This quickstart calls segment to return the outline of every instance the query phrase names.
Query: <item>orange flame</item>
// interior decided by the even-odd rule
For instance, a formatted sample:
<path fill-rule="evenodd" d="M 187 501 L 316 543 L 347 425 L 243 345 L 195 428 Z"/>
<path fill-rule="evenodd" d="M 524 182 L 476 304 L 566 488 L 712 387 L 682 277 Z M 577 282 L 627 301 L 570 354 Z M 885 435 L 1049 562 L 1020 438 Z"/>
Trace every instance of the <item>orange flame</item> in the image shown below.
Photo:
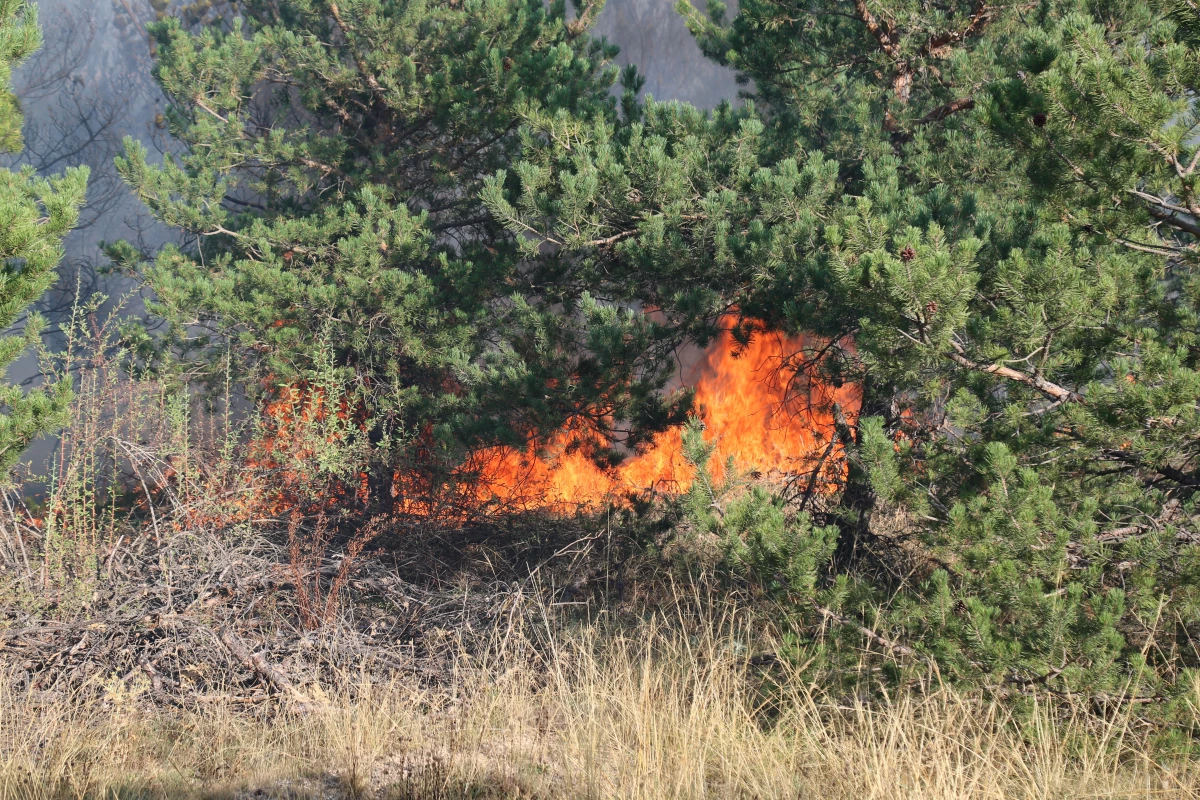
<path fill-rule="evenodd" d="M 839 452 L 826 459 L 834 427 L 832 407 L 837 402 L 852 425 L 862 399 L 857 386 L 831 387 L 811 378 L 788 385 L 787 359 L 803 351 L 806 340 L 759 332 L 745 348 L 738 348 L 729 333 L 720 335 L 691 370 L 699 415 L 705 426 L 705 439 L 716 444 L 711 466 L 720 480 L 726 459 L 732 456 L 736 470 L 779 480 L 816 469 L 827 486 L 844 474 L 844 460 Z M 617 470 L 605 471 L 577 449 L 570 450 L 571 432 L 563 432 L 537 453 L 496 447 L 478 453 L 467 467 L 480 475 L 475 499 L 508 508 L 542 508 L 566 513 L 595 507 L 635 494 L 651 492 L 674 494 L 688 490 L 694 473 L 683 457 L 681 431 L 675 430 L 660 434 L 648 449 L 627 459 Z"/>
<path fill-rule="evenodd" d="M 728 457 L 740 473 L 753 473 L 776 483 L 815 472 L 823 489 L 835 487 L 845 474 L 844 454 L 830 445 L 834 428 L 832 408 L 837 403 L 852 425 L 861 404 L 857 385 L 829 386 L 813 376 L 790 373 L 788 366 L 812 341 L 757 331 L 747 346 L 739 347 L 728 332 L 722 333 L 680 379 L 694 387 L 698 415 L 705 425 L 705 439 L 716 444 L 710 467 L 720 480 Z M 681 430 L 660 433 L 650 445 L 611 471 L 597 466 L 577 443 L 590 444 L 591 432 L 568 428 L 535 449 L 489 448 L 475 452 L 458 471 L 459 481 L 435 485 L 420 473 L 400 470 L 393 476 L 390 503 L 399 515 L 460 520 L 484 509 L 519 510 L 543 509 L 567 514 L 625 502 L 633 495 L 676 494 L 688 491 L 695 471 L 684 459 Z M 302 504 L 300 488 L 312 484 L 313 427 L 334 414 L 342 421 L 362 427 L 361 411 L 352 411 L 345 400 L 328 404 L 324 392 L 302 384 L 287 388 L 264 408 L 265 432 L 253 442 L 246 464 L 259 477 L 242 512 L 277 515 Z M 326 503 L 368 502 L 366 473 L 356 482 L 330 488 Z"/>

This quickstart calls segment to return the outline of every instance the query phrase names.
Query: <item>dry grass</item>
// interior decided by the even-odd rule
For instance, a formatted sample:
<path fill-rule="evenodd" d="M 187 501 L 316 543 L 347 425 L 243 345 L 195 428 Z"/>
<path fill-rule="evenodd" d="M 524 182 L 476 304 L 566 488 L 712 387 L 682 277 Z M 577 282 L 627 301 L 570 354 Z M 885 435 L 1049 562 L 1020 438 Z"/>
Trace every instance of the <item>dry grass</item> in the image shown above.
<path fill-rule="evenodd" d="M 770 716 L 763 711 L 761 682 L 736 653 L 743 638 L 732 632 L 685 637 L 678 626 L 646 623 L 624 635 L 594 627 L 557 635 L 552 657 L 530 666 L 528 652 L 510 642 L 487 658 L 463 659 L 454 682 L 433 690 L 412 684 L 368 685 L 365 675 L 347 677 L 340 687 L 304 687 L 321 702 L 305 714 L 281 707 L 250 709 L 219 704 L 167 712 L 140 701 L 146 686 L 110 679 L 103 701 L 84 705 L 64 699 L 0 689 L 0 798 L 105 797 L 373 797 L 417 800 L 476 797 L 615 798 L 995 798 L 1200 797 L 1200 769 L 1188 762 L 1166 763 L 1151 758 L 1123 722 L 1038 710 L 1019 726 L 1002 707 L 945 691 L 901 697 L 886 705 L 836 705 L 815 699 L 795 682 Z"/>

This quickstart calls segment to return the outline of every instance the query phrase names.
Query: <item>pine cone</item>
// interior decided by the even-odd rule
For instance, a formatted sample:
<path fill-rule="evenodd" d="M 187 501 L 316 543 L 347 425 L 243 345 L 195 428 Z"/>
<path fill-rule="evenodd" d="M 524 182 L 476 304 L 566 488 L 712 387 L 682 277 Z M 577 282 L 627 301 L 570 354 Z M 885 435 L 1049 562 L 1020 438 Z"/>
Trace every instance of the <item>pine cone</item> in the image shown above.
<path fill-rule="evenodd" d="M 912 261 L 916 257 L 916 253 L 912 246 L 906 246 L 900 254 L 900 258 L 906 263 Z"/>

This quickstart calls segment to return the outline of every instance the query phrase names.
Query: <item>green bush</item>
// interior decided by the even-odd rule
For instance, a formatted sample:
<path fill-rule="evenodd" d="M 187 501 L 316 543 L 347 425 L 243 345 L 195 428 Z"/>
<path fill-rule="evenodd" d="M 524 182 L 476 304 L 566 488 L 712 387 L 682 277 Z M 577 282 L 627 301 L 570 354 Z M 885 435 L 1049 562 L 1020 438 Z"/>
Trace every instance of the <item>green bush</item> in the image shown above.
<path fill-rule="evenodd" d="M 31 167 L 0 171 L 0 329 L 11 329 L 26 314 L 21 332 L 0 337 L 0 368 L 8 370 L 16 359 L 39 341 L 42 319 L 29 306 L 41 297 L 57 277 L 55 270 L 63 255 L 61 240 L 77 222 L 79 208 L 84 200 L 89 172 L 86 167 L 70 168 L 63 175 L 50 178 L 36 177 Z M 62 380 L 27 392 L 15 384 L 5 383 L 0 390 L 0 469 L 5 475 L 34 437 L 54 430 L 63 423 L 71 395 L 71 380 Z M 18 100 L 10 90 L 11 71 L 41 46 L 36 7 L 19 0 L 0 0 L 0 153 L 20 152 L 22 117 Z"/>

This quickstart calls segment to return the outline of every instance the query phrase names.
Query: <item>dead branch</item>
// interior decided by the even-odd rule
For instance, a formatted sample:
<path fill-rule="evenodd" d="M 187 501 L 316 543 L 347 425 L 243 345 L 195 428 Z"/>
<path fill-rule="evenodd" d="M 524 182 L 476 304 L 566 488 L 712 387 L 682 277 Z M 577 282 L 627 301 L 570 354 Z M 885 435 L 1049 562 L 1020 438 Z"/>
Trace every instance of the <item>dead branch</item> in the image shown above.
<path fill-rule="evenodd" d="M 285 694 L 300 703 L 307 705 L 314 702 L 293 685 L 282 672 L 270 665 L 260 653 L 251 653 L 243 641 L 227 627 L 220 632 L 220 639 L 232 655 L 249 668 L 265 679 Z"/>
<path fill-rule="evenodd" d="M 999 376 L 1030 386 L 1054 401 L 1078 401 L 1082 399 L 1077 393 L 1049 381 L 1034 373 L 1026 373 L 1001 365 L 976 362 L 965 356 L 965 348 L 955 342 L 951 342 L 952 350 L 943 354 L 947 358 L 969 369 Z"/>

